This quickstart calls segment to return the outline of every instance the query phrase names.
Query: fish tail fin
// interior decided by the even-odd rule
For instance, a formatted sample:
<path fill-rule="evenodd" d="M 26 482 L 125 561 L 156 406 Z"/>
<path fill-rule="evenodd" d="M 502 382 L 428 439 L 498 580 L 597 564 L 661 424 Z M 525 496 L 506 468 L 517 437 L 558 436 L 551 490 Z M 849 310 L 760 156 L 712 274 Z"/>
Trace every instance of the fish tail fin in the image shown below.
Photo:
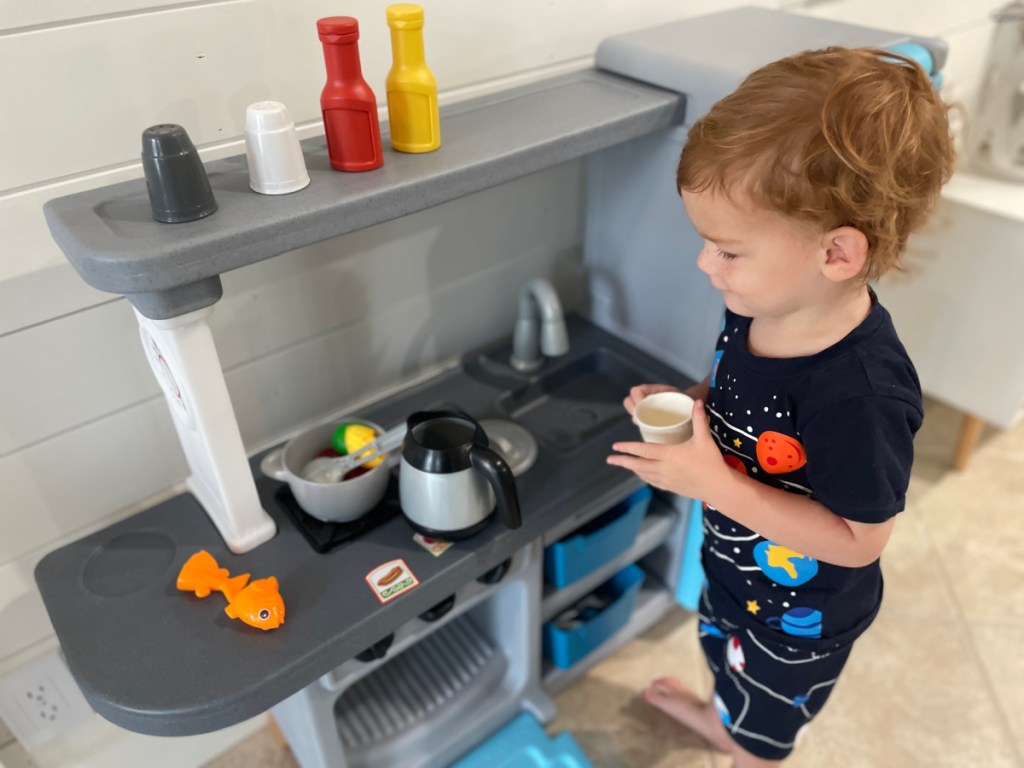
<path fill-rule="evenodd" d="M 246 587 L 250 576 L 249 574 L 243 574 L 232 578 L 227 578 L 218 588 L 225 596 L 230 601 Z"/>
<path fill-rule="evenodd" d="M 177 589 L 184 591 L 193 591 L 197 597 L 205 597 L 209 595 L 213 588 L 217 588 L 220 571 L 227 577 L 227 571 L 219 568 L 214 558 L 205 550 L 199 550 L 188 559 L 182 567 L 177 578 Z"/>

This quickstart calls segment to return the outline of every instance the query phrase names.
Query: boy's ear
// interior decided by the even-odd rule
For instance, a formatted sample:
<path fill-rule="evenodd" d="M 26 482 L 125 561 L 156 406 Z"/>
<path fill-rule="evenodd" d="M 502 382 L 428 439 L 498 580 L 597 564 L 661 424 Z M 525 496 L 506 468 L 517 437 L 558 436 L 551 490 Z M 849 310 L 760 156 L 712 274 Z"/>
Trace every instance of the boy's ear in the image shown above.
<path fill-rule="evenodd" d="M 829 231 L 824 235 L 823 242 L 825 257 L 822 267 L 822 271 L 825 277 L 836 282 L 841 282 L 857 276 L 862 272 L 868 257 L 868 240 L 862 231 L 850 226 L 844 226 Z"/>

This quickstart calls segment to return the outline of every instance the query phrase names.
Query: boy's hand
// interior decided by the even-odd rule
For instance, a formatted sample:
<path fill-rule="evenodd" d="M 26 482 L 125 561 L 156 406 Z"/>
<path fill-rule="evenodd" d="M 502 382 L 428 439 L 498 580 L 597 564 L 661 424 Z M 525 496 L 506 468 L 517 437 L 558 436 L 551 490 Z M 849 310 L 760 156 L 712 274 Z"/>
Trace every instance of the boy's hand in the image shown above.
<path fill-rule="evenodd" d="M 623 402 L 623 404 L 628 413 L 632 416 L 638 403 L 647 396 L 653 394 L 661 392 L 677 392 L 682 391 L 675 387 L 664 384 L 641 384 L 631 388 L 629 394 Z"/>
<path fill-rule="evenodd" d="M 684 443 L 672 445 L 664 445 L 641 442 L 628 442 L 616 443 L 611 447 L 619 453 L 608 456 L 607 463 L 630 470 L 647 483 L 657 488 L 683 496 L 706 501 L 717 495 L 715 491 L 731 480 L 735 474 L 724 462 L 717 443 L 711 434 L 703 401 L 697 400 L 694 405 L 692 416 L 693 428 L 693 437 Z"/>

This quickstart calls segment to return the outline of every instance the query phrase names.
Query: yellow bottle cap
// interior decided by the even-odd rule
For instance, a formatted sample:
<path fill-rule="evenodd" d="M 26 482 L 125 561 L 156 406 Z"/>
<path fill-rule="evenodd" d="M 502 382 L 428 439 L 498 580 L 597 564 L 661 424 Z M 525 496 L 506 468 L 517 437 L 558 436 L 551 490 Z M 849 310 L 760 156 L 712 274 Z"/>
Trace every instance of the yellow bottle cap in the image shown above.
<path fill-rule="evenodd" d="M 422 6 L 416 4 L 406 3 L 388 5 L 386 9 L 388 26 L 393 28 L 404 29 L 417 28 L 422 26 L 424 18 L 424 11 Z"/>

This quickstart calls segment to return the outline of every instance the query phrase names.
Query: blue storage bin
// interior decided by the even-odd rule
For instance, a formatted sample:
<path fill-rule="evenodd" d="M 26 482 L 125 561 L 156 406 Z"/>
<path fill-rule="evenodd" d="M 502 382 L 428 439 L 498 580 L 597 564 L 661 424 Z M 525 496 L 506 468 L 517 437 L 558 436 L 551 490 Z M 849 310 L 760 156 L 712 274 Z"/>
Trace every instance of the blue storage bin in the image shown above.
<path fill-rule="evenodd" d="M 653 494 L 650 487 L 643 486 L 624 500 L 571 534 L 546 548 L 544 554 L 545 580 L 554 587 L 561 588 L 578 580 L 631 547 L 639 532 Z"/>
<path fill-rule="evenodd" d="M 545 656 L 560 668 L 567 669 L 603 643 L 628 622 L 632 614 L 636 599 L 645 577 L 644 571 L 637 565 L 631 563 L 594 591 L 609 597 L 613 600 L 598 614 L 585 623 L 570 629 L 562 629 L 556 626 L 553 620 L 543 625 L 543 646 Z"/>
<path fill-rule="evenodd" d="M 563 732 L 553 739 L 549 739 L 545 731 L 531 715 L 524 712 L 493 734 L 482 744 L 453 764 L 452 768 L 593 768 L 591 763 L 568 732 Z"/>

